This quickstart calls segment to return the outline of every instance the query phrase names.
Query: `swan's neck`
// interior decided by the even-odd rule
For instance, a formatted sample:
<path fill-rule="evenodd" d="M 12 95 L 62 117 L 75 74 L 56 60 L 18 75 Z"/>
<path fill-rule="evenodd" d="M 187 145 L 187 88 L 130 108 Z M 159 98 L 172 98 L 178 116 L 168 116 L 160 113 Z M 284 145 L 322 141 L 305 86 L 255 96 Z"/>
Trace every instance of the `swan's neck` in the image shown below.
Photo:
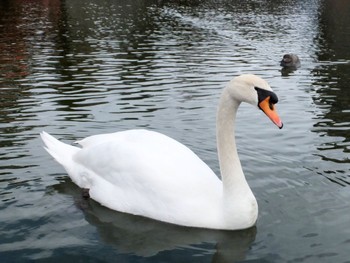
<path fill-rule="evenodd" d="M 245 178 L 238 155 L 235 140 L 235 125 L 236 113 L 241 102 L 231 97 L 228 86 L 226 87 L 223 92 L 220 99 L 217 115 L 217 142 L 218 154 L 223 185 L 224 195 L 226 199 L 231 197 L 236 199 L 238 194 L 240 196 L 248 191 L 250 192 L 250 189 Z"/>

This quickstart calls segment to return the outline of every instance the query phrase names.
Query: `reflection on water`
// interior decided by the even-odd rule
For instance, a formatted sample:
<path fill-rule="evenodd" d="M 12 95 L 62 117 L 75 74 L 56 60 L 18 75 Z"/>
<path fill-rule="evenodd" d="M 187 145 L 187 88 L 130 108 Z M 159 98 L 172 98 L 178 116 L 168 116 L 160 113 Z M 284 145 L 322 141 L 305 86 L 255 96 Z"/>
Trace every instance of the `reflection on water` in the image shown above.
<path fill-rule="evenodd" d="M 77 0 L 29 1 L 17 0 L 0 2 L 0 230 L 2 234 L 0 249 L 3 258 L 9 262 L 17 260 L 63 260 L 156 262 L 224 262 L 231 258 L 242 261 L 291 262 L 343 262 L 347 260 L 349 197 L 349 106 L 349 1 L 336 0 L 298 1 L 115 1 Z M 215 113 L 220 91 L 229 79 L 241 73 L 255 73 L 268 80 L 280 98 L 278 109 L 286 127 L 278 132 L 263 115 L 251 107 L 245 106 L 238 112 L 237 139 L 242 165 L 259 203 L 260 211 L 257 228 L 233 233 L 180 228 L 110 211 L 91 201 L 81 202 L 77 188 L 67 181 L 65 173 L 43 150 L 37 134 L 44 129 L 69 143 L 86 136 L 131 128 L 145 128 L 157 130 L 171 136 L 189 146 L 218 173 L 215 139 Z M 289 52 L 297 53 L 303 65 L 295 71 L 283 71 L 279 65 L 282 55 Z"/>
<path fill-rule="evenodd" d="M 146 257 L 154 256 L 164 251 L 177 250 L 187 248 L 194 250 L 198 250 L 198 254 L 213 254 L 213 262 L 225 262 L 243 260 L 249 247 L 255 239 L 256 231 L 255 227 L 242 231 L 215 231 L 200 229 L 181 227 L 156 221 L 141 217 L 116 212 L 103 207 L 92 200 L 87 200 L 82 198 L 81 192 L 70 180 L 55 186 L 54 187 L 58 192 L 74 196 L 74 202 L 77 207 L 83 211 L 86 221 L 96 228 L 100 238 L 107 244 L 111 245 L 122 253 L 131 254 Z"/>
<path fill-rule="evenodd" d="M 347 14 L 350 10 L 350 4 L 344 1 L 325 1 L 321 7 L 319 20 L 320 30 L 318 38 L 316 40 L 320 48 L 316 53 L 320 64 L 311 72 L 317 77 L 313 87 L 315 94 L 313 97 L 314 103 L 318 106 L 319 110 L 315 117 L 316 121 L 313 131 L 317 132 L 322 139 L 321 143 L 317 146 L 319 155 L 324 162 L 320 169 L 319 173 L 325 176 L 331 181 L 343 186 L 350 185 L 349 170 L 349 164 L 350 160 L 348 154 L 350 151 L 350 135 L 349 131 L 350 123 L 350 111 L 349 102 L 350 92 L 348 87 L 350 79 L 350 52 L 348 47 L 345 43 L 350 42 L 350 19 Z"/>

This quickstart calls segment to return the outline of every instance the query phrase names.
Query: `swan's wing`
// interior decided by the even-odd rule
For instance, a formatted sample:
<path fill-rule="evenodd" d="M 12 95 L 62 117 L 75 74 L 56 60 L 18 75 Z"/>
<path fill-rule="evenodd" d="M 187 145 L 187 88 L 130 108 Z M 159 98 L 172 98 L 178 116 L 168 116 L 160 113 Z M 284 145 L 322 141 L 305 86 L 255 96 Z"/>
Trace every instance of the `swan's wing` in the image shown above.
<path fill-rule="evenodd" d="M 112 209 L 137 214 L 148 215 L 149 213 L 153 215 L 163 209 L 182 210 L 193 202 L 199 205 L 206 201 L 205 196 L 219 195 L 221 191 L 221 182 L 204 162 L 188 148 L 182 144 L 164 135 L 154 132 L 142 130 L 131 130 L 111 134 L 91 136 L 79 142 L 84 148 L 74 156 L 74 161 L 86 170 L 82 173 L 90 183 L 90 194 L 95 200 Z M 211 200 L 216 200 L 216 198 L 207 198 Z M 145 209 L 150 211 L 142 211 Z"/>

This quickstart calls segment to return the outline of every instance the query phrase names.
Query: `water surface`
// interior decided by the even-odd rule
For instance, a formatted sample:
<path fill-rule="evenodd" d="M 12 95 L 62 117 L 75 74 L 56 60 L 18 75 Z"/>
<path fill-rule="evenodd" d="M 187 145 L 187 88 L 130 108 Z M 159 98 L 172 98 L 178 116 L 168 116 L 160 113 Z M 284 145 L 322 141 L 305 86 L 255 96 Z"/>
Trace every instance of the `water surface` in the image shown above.
<path fill-rule="evenodd" d="M 349 177 L 350 117 L 349 85 L 350 81 L 350 17 L 350 4 L 346 1 L 244 1 L 84 1 L 17 1 L 1 1 L 0 8 L 0 228 L 0 259 L 5 262 L 47 261 L 124 262 L 348 262 L 350 207 Z M 69 180 L 65 172 L 43 149 L 37 134 L 43 129 L 69 143 L 90 135 L 134 128 L 145 128 L 162 132 L 184 143 L 192 149 L 219 175 L 215 138 L 215 111 L 221 90 L 230 79 L 242 73 L 254 73 L 268 80 L 280 99 L 277 109 L 286 127 L 279 131 L 262 113 L 247 104 L 240 108 L 237 123 L 238 150 L 246 176 L 258 200 L 260 210 L 257 226 L 249 230 L 229 232 L 183 228 L 111 211 L 91 201 L 82 200 L 79 189 Z M 279 60 L 288 52 L 299 54 L 302 66 L 296 71 L 281 70 Z"/>

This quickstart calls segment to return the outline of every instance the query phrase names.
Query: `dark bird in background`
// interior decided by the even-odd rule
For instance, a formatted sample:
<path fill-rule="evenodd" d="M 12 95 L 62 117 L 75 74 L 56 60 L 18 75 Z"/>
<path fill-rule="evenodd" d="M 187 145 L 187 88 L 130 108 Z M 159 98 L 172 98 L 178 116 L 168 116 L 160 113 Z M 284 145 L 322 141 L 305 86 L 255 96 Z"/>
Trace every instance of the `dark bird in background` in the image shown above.
<path fill-rule="evenodd" d="M 280 63 L 280 66 L 287 68 L 293 68 L 295 69 L 300 67 L 300 61 L 298 56 L 294 54 L 290 53 L 291 54 L 285 54 L 283 57 L 283 58 Z"/>

